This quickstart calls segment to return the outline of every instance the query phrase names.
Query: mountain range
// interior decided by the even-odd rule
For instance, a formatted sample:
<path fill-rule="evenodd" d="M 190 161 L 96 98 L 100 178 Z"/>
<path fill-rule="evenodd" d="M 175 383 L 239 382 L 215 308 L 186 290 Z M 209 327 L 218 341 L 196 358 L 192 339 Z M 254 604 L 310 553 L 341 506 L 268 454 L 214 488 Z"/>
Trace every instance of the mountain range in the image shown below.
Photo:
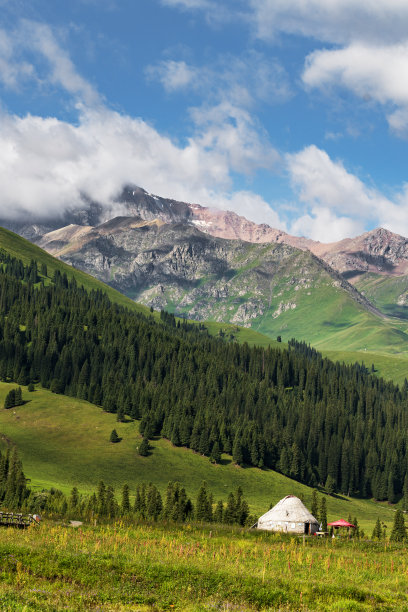
<path fill-rule="evenodd" d="M 11 224 L 3 223 L 64 261 L 104 281 L 133 299 L 156 309 L 166 309 L 183 316 L 200 320 L 212 320 L 250 327 L 268 335 L 296 336 L 322 347 L 399 352 L 408 349 L 405 321 L 407 317 L 408 239 L 380 228 L 357 237 L 329 244 L 293 236 L 264 224 L 257 224 L 233 212 L 214 209 L 155 196 L 138 187 L 128 187 L 110 208 L 85 200 L 82 208 L 67 212 L 64 217 L 39 222 Z"/>

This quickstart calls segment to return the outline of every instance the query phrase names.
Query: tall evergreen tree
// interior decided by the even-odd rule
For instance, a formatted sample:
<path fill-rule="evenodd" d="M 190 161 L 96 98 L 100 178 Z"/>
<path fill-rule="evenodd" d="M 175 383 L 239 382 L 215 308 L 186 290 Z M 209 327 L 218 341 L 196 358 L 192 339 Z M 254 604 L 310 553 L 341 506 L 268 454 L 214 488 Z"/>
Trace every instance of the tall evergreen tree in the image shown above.
<path fill-rule="evenodd" d="M 394 519 L 394 523 L 390 537 L 390 541 L 394 541 L 399 542 L 406 541 L 407 537 L 407 533 L 404 518 L 403 512 L 398 508 L 395 513 Z"/>
<path fill-rule="evenodd" d="M 327 531 L 327 506 L 326 497 L 322 496 L 320 507 L 319 517 L 322 531 Z"/>

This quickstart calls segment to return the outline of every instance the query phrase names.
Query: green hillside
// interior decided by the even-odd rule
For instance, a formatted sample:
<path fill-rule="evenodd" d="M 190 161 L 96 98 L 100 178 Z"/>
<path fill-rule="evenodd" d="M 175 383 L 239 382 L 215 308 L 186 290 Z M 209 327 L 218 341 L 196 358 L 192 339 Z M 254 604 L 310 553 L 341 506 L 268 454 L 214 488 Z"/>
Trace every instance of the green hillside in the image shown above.
<path fill-rule="evenodd" d="M 52 276 L 56 270 L 67 274 L 68 278 L 74 277 L 76 282 L 88 290 L 103 290 L 112 302 L 127 307 L 132 310 L 146 314 L 150 314 L 149 309 L 145 306 L 135 301 L 94 277 L 57 259 L 39 247 L 18 235 L 0 226 L 0 248 L 6 251 L 12 256 L 22 260 L 24 264 L 29 264 L 30 260 L 35 260 L 40 267 L 43 263 L 47 265 L 48 275 Z M 213 335 L 223 334 L 240 342 L 247 342 L 251 345 L 266 346 L 276 344 L 271 338 L 252 330 L 234 325 L 211 322 L 208 326 L 209 332 Z"/>
<path fill-rule="evenodd" d="M 23 261 L 24 264 L 29 264 L 31 260 L 35 260 L 40 266 L 43 263 L 47 265 L 48 275 L 52 276 L 56 270 L 67 274 L 68 278 L 74 278 L 78 284 L 83 286 L 88 290 L 102 290 L 108 295 L 109 299 L 113 302 L 137 311 L 148 313 L 148 309 L 144 306 L 136 303 L 132 300 L 124 295 L 93 277 L 57 259 L 50 255 L 42 249 L 16 234 L 6 229 L 0 227 L 0 248 L 7 252 L 11 255 Z"/>
<path fill-rule="evenodd" d="M 343 362 L 349 364 L 360 363 L 364 363 L 367 368 L 371 371 L 372 365 L 374 365 L 374 373 L 378 376 L 382 377 L 387 380 L 391 380 L 401 386 L 406 378 L 408 379 L 408 355 L 389 355 L 378 353 L 373 353 L 366 351 L 346 351 L 322 350 L 321 353 L 326 357 L 333 361 Z"/>
<path fill-rule="evenodd" d="M 287 494 L 302 496 L 306 503 L 310 503 L 311 489 L 276 472 L 254 468 L 240 468 L 234 465 L 229 456 L 223 455 L 222 465 L 212 465 L 208 459 L 185 448 L 176 448 L 169 441 L 162 439 L 152 441 L 153 450 L 149 457 L 138 456 L 137 448 L 141 438 L 138 432 L 138 422 L 117 423 L 116 416 L 86 402 L 54 394 L 41 388 L 30 394 L 24 387 L 23 394 L 25 405 L 9 410 L 0 410 L 0 429 L 3 434 L 2 446 L 16 444 L 22 459 L 26 475 L 31 479 L 31 487 L 38 489 L 56 487 L 67 493 L 76 485 L 82 493 L 92 493 L 100 479 L 115 486 L 117 493 L 124 483 L 128 483 L 133 492 L 137 483 L 151 481 L 163 492 L 169 480 L 178 480 L 184 484 L 189 495 L 195 497 L 202 481 L 206 480 L 216 499 L 226 499 L 228 492 L 242 486 L 252 512 L 259 515 Z M 392 524 L 393 510 L 391 506 L 370 501 L 337 496 L 328 498 L 328 509 L 329 519 L 356 515 L 363 528 L 371 530 L 378 516 L 388 524 Z M 0 407 L 4 402 L 5 394 L 16 384 L 0 383 Z M 123 441 L 116 444 L 109 443 L 109 436 L 114 427 Z"/>
<path fill-rule="evenodd" d="M 371 273 L 366 273 L 359 279 L 355 283 L 356 288 L 361 292 L 380 310 L 389 316 L 400 318 L 407 323 L 408 321 L 408 276 L 387 276 Z"/>

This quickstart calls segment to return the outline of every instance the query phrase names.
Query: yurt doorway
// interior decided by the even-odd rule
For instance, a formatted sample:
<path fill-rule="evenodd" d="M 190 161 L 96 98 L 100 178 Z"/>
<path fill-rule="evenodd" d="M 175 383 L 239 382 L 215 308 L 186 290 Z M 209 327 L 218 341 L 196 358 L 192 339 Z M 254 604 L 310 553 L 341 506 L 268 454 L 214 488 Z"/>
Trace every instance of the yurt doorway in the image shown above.
<path fill-rule="evenodd" d="M 309 523 L 305 523 L 304 526 L 304 533 L 305 535 L 309 535 L 310 524 Z"/>

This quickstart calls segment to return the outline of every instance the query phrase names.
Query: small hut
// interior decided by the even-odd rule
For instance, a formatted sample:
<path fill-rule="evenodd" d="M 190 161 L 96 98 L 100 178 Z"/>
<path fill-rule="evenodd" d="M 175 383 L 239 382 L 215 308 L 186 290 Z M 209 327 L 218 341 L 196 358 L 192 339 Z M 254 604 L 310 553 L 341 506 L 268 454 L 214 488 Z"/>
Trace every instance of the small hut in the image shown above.
<path fill-rule="evenodd" d="M 258 529 L 298 534 L 314 535 L 319 529 L 319 524 L 316 518 L 310 513 L 301 500 L 293 495 L 288 495 L 277 503 L 273 508 L 259 518 L 256 525 Z"/>

